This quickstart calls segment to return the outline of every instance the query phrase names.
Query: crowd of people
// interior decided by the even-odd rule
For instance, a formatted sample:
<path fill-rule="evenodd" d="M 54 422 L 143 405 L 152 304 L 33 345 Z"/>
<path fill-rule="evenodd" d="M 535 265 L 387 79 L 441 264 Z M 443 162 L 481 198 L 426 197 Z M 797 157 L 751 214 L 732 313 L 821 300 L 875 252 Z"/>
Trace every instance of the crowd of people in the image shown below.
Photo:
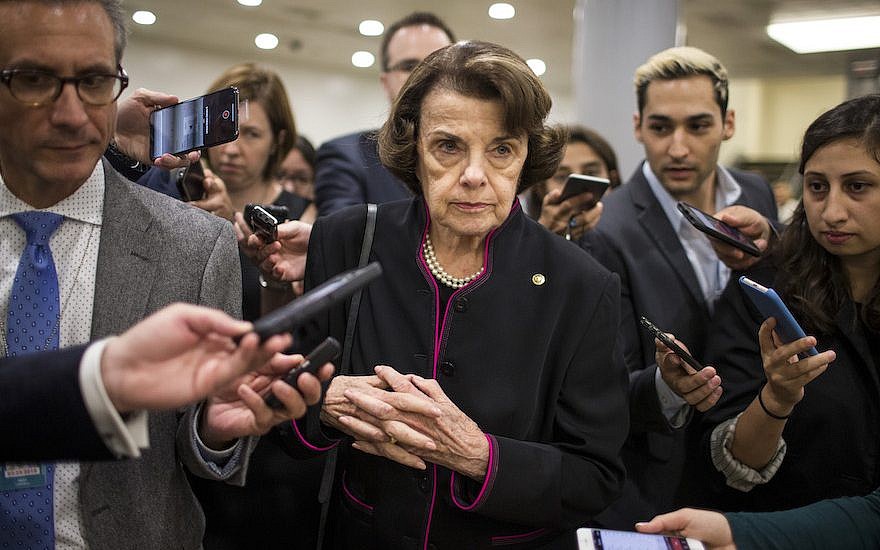
<path fill-rule="evenodd" d="M 577 548 L 576 528 L 587 527 L 681 535 L 702 540 L 709 548 L 880 548 L 880 225 L 880 94 L 852 98 L 818 117 L 804 133 L 795 202 L 758 175 L 719 165 L 719 150 L 737 128 L 725 66 L 697 47 L 674 47 L 655 54 L 634 70 L 634 138 L 644 146 L 644 160 L 624 182 L 612 145 L 590 127 L 550 125 L 551 96 L 523 59 L 504 45 L 462 40 L 435 14 L 415 12 L 388 27 L 379 54 L 390 111 L 382 128 L 346 135 L 315 147 L 297 131 L 287 91 L 276 71 L 253 63 L 231 65 L 205 91 L 235 86 L 248 106 L 236 140 L 187 155 L 149 159 L 149 114 L 179 98 L 142 89 L 124 99 L 125 18 L 118 0 L 14 0 L 0 3 L 0 262 L 2 428 L 0 495 L 0 546 L 14 548 Z M 250 324 L 336 275 L 378 261 L 384 276 L 294 331 L 260 341 Z M 788 342 L 745 296 L 740 275 L 776 290 L 808 335 Z M 683 202 L 710 214 L 756 243 L 759 258 L 696 229 L 677 208 Z M 329 335 L 343 344 L 341 357 L 290 386 L 282 378 Z M 248 204 L 282 213 L 274 240 L 252 227 Z M 606 193 L 562 193 L 571 173 L 608 179 Z M 705 367 L 700 369 L 640 326 L 644 316 Z M 201 197 L 182 196 L 178 184 L 196 166 L 203 172 Z M 266 405 L 271 392 L 282 406 Z"/>

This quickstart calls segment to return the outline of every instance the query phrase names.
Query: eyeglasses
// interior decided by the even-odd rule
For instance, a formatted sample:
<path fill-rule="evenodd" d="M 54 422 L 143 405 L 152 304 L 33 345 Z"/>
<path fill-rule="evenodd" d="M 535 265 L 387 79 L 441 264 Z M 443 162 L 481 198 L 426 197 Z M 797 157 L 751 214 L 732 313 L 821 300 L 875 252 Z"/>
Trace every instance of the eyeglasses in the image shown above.
<path fill-rule="evenodd" d="M 128 85 L 129 79 L 123 68 L 118 65 L 116 74 L 93 73 L 75 77 L 61 77 L 50 72 L 33 69 L 8 69 L 0 71 L 0 79 L 8 88 L 13 98 L 31 106 L 39 106 L 51 103 L 58 99 L 66 83 L 73 83 L 80 100 L 86 105 L 101 106 L 114 102 Z"/>
<path fill-rule="evenodd" d="M 408 58 L 399 61 L 386 69 L 386 72 L 393 72 L 397 71 L 410 73 L 420 64 L 421 60 L 412 58 Z"/>

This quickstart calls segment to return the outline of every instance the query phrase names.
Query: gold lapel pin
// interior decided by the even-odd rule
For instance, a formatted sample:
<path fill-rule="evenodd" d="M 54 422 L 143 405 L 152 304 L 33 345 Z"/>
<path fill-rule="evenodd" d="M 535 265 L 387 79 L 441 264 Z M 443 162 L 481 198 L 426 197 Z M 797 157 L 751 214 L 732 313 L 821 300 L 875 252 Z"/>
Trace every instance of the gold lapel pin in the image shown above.
<path fill-rule="evenodd" d="M 538 273 L 534 274 L 533 274 L 531 279 L 533 284 L 537 286 L 539 286 L 543 285 L 546 281 L 546 277 L 542 274 Z"/>

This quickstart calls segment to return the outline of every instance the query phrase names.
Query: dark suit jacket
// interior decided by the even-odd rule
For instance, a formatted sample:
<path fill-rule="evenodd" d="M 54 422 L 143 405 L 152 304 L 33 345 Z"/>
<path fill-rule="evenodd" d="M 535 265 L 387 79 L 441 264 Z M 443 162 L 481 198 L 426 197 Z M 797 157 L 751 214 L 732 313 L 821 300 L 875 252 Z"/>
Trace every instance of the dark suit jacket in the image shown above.
<path fill-rule="evenodd" d="M 676 234 L 659 202 L 654 195 L 639 166 L 629 181 L 604 200 L 604 211 L 598 226 L 586 234 L 581 244 L 603 264 L 621 277 L 621 343 L 630 376 L 630 436 L 624 448 L 624 457 L 628 472 L 628 481 L 623 497 L 603 518 L 608 526 L 631 529 L 634 521 L 647 519 L 672 507 L 684 459 L 684 430 L 671 431 L 662 413 L 654 382 L 656 368 L 653 336 L 639 326 L 638 317 L 644 315 L 685 343 L 698 360 L 702 358 L 711 318 L 696 275 Z M 769 185 L 760 176 L 732 170 L 732 174 L 743 190 L 737 203 L 751 207 L 771 219 L 776 219 L 776 207 Z"/>
<path fill-rule="evenodd" d="M 381 163 L 379 159 L 375 131 L 368 131 L 343 136 L 322 144 L 317 152 L 315 182 L 315 198 L 319 215 L 327 215 L 348 206 L 369 203 L 378 204 L 409 197 L 411 194 L 403 183 L 390 173 Z"/>
<path fill-rule="evenodd" d="M 183 301 L 219 308 L 236 317 L 240 312 L 240 273 L 236 243 L 231 224 L 194 207 L 131 183 L 117 173 L 105 162 L 105 200 L 96 275 L 91 337 L 95 339 L 122 332 L 144 317 L 173 302 Z M 91 548 L 137 549 L 196 548 L 200 547 L 204 525 L 202 513 L 183 473 L 182 463 L 200 475 L 218 477 L 197 456 L 189 429 L 192 419 L 191 410 L 182 418 L 172 412 L 149 414 L 150 446 L 138 460 L 81 464 L 80 489 L 84 537 Z"/>
<path fill-rule="evenodd" d="M 110 459 L 112 455 L 102 441 L 94 426 L 83 401 L 78 378 L 79 364 L 86 346 L 78 346 L 64 350 L 0 359 L 0 426 L 0 461 L 47 460 L 73 459 L 80 460 Z M 34 417 L 40 417 L 40 422 L 34 422 Z"/>

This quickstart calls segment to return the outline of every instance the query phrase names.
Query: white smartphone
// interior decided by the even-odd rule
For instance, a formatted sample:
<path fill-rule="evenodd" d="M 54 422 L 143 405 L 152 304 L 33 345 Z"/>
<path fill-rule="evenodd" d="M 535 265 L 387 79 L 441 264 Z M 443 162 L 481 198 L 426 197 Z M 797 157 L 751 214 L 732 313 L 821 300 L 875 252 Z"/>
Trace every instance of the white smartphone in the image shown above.
<path fill-rule="evenodd" d="M 698 540 L 684 537 L 639 533 L 635 532 L 590 528 L 581 528 L 577 530 L 578 550 L 705 550 L 705 546 Z"/>

